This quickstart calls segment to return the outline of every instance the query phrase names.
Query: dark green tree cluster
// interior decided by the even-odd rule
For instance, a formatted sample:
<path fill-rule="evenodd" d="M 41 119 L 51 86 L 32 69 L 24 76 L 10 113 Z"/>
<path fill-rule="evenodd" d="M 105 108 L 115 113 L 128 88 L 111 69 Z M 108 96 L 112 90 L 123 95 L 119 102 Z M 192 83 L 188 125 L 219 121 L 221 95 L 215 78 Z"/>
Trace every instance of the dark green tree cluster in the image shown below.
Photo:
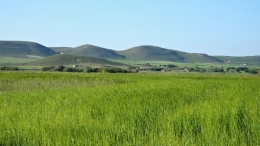
<path fill-rule="evenodd" d="M 230 67 L 226 68 L 226 70 L 227 72 L 231 70 L 235 70 L 237 68 L 233 67 Z"/>
<path fill-rule="evenodd" d="M 239 73 L 244 72 L 251 74 L 258 74 L 258 70 L 256 69 L 250 69 L 246 67 L 238 67 L 234 70 Z"/>
<path fill-rule="evenodd" d="M 81 68 L 67 67 L 62 66 L 58 66 L 54 67 L 52 66 L 50 67 L 43 67 L 42 70 L 45 71 L 56 71 L 73 72 L 84 72 L 91 73 L 100 72 L 117 73 L 127 73 L 138 72 L 138 70 L 130 69 L 128 70 L 120 68 L 113 67 L 111 68 L 96 68 L 86 67 L 86 70 L 85 70 Z"/>
<path fill-rule="evenodd" d="M 102 72 L 101 68 L 93 68 L 87 67 L 86 70 L 86 72 L 90 73 L 93 72 Z"/>
<path fill-rule="evenodd" d="M 52 66 L 48 66 L 50 67 L 44 67 L 43 66 L 42 71 L 63 71 L 65 67 L 63 66 L 54 66 L 56 67 Z"/>
<path fill-rule="evenodd" d="M 48 67 L 44 67 L 43 66 L 42 71 L 48 71 L 54 68 L 54 66 L 50 66 Z"/>
<path fill-rule="evenodd" d="M 179 67 L 173 64 L 169 64 L 167 65 L 163 65 L 163 67 L 172 68 L 177 67 Z"/>
<path fill-rule="evenodd" d="M 83 69 L 81 68 L 67 67 L 65 67 L 63 71 L 68 72 L 83 72 Z"/>
<path fill-rule="evenodd" d="M 0 68 L 0 70 L 13 71 L 18 71 L 20 69 L 17 67 L 8 67 L 4 66 Z"/>
<path fill-rule="evenodd" d="M 251 69 L 253 70 L 249 70 L 248 73 L 253 74 L 258 74 L 258 71 L 255 69 Z"/>
<path fill-rule="evenodd" d="M 197 67 L 193 70 L 196 72 L 206 72 L 206 69 L 204 68 L 199 68 Z"/>
<path fill-rule="evenodd" d="M 54 71 L 63 71 L 65 67 L 63 66 L 56 66 L 51 70 Z"/>
<path fill-rule="evenodd" d="M 224 72 L 224 69 L 223 68 L 219 68 L 216 67 L 208 69 L 209 72 Z"/>
<path fill-rule="evenodd" d="M 236 72 L 240 72 L 245 71 L 243 72 L 248 72 L 250 70 L 246 67 L 238 67 L 234 70 L 236 70 Z"/>
<path fill-rule="evenodd" d="M 113 67 L 114 68 L 107 68 L 106 67 L 105 72 L 114 73 L 129 73 L 132 71 L 123 69 L 120 68 L 117 68 Z"/>
<path fill-rule="evenodd" d="M 149 70 L 154 71 L 159 71 L 163 70 L 163 68 L 159 68 L 156 67 L 152 68 Z"/>

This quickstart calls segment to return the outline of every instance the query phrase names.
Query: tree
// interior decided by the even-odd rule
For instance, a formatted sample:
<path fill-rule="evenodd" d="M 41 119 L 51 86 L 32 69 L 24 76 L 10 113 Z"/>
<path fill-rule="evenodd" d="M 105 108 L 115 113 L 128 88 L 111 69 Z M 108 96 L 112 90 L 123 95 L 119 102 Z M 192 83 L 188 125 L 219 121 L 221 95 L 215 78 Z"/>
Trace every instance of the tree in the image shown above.
<path fill-rule="evenodd" d="M 259 72 L 257 70 L 253 69 L 251 70 L 249 70 L 248 73 L 253 74 L 257 74 Z"/>

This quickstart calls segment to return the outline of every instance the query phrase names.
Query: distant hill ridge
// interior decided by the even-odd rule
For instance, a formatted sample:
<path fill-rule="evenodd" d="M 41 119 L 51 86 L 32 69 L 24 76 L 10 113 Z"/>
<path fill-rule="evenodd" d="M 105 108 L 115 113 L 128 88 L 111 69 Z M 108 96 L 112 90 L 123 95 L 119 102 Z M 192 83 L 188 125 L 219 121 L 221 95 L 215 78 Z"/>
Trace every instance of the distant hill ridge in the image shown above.
<path fill-rule="evenodd" d="M 242 57 L 218 56 L 210 56 L 206 54 L 200 53 L 190 53 L 169 49 L 148 45 L 143 45 L 120 51 L 117 51 L 88 44 L 80 46 L 74 48 L 70 47 L 46 47 L 40 44 L 32 42 L 20 41 L 0 41 L 0 56 L 12 56 L 16 57 L 19 56 L 32 55 L 44 57 L 51 56 L 61 52 L 68 54 L 93 57 L 114 60 L 124 60 L 151 61 L 167 61 L 189 63 L 195 63 L 193 62 L 202 63 L 220 63 L 233 62 L 236 64 L 243 63 L 260 64 L 260 56 L 246 56 Z"/>
<path fill-rule="evenodd" d="M 92 45 L 87 44 L 85 45 L 84 45 L 68 50 L 67 53 L 70 54 L 76 55 L 87 56 L 100 58 L 109 59 L 125 59 L 125 56 L 120 55 L 118 54 L 113 50 L 100 47 Z"/>
<path fill-rule="evenodd" d="M 64 52 L 68 54 L 78 55 L 83 56 L 87 56 L 100 58 L 109 59 L 123 59 L 147 61 L 162 61 L 183 62 L 204 62 L 209 63 L 218 62 L 222 62 L 222 60 L 213 57 L 206 54 L 192 53 L 187 53 L 179 51 L 173 50 L 168 49 L 155 46 L 147 45 L 139 46 L 131 48 L 126 50 L 120 51 L 116 51 L 92 45 L 83 45 L 78 47 L 69 49 L 64 47 L 57 48 L 53 48 L 57 51 Z"/>
<path fill-rule="evenodd" d="M 145 45 L 143 46 L 139 46 L 135 47 L 122 51 L 117 51 L 119 55 L 120 54 L 126 56 L 126 59 L 137 60 L 145 60 L 150 61 L 154 60 L 159 61 L 164 61 L 183 62 L 222 62 L 222 60 L 215 58 L 206 54 L 194 53 L 188 53 L 175 50 L 172 50 L 155 46 Z"/>
<path fill-rule="evenodd" d="M 260 65 L 260 56 L 241 56 L 243 57 L 239 56 L 241 57 L 227 56 L 215 56 L 213 57 L 220 59 L 221 61 L 222 59 L 224 63 L 243 64 Z"/>
<path fill-rule="evenodd" d="M 20 41 L 0 41 L 0 56 L 20 56 L 29 55 L 44 56 L 48 56 L 55 55 L 56 53 L 56 52 L 49 48 L 37 43 L 32 42 Z"/>

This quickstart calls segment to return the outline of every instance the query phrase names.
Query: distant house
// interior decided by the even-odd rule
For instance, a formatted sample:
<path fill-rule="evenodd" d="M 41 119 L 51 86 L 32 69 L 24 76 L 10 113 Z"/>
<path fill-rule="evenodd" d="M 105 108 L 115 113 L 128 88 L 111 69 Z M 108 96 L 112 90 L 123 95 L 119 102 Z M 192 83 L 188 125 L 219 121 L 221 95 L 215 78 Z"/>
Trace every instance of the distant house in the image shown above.
<path fill-rule="evenodd" d="M 227 61 L 227 63 L 232 63 L 232 61 Z"/>
<path fill-rule="evenodd" d="M 79 65 L 73 65 L 73 67 L 79 67 Z"/>
<path fill-rule="evenodd" d="M 243 64 L 245 66 L 248 64 Z"/>
<path fill-rule="evenodd" d="M 60 54 L 65 54 L 62 52 L 60 52 Z"/>

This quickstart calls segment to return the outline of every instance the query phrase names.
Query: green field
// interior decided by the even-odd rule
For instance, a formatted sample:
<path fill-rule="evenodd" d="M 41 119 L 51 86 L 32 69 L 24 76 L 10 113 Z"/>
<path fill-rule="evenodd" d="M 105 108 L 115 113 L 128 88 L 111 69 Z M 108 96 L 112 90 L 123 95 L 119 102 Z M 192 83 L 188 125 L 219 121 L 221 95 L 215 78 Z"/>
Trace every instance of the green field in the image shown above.
<path fill-rule="evenodd" d="M 77 73 L 8 72 L 0 72 L 0 145 L 121 145 L 217 145 L 260 145 L 260 89 L 260 76 L 240 76 L 218 75 L 188 74 L 113 74 L 99 73 L 95 74 Z"/>
<path fill-rule="evenodd" d="M 218 63 L 197 63 L 199 62 L 189 63 L 174 62 L 166 61 L 148 61 L 130 60 L 111 60 L 111 61 L 120 63 L 127 64 L 134 66 L 142 66 L 148 63 L 151 65 L 156 66 L 164 65 L 173 64 L 179 67 L 184 68 L 186 67 L 193 68 L 197 67 L 202 68 L 219 67 L 225 67 L 223 68 L 232 67 L 240 67 L 243 66 L 244 68 L 245 66 L 237 64 Z M 259 68 L 259 66 L 255 65 L 247 65 L 246 67 L 252 68 Z"/>
<path fill-rule="evenodd" d="M 42 59 L 43 58 L 39 56 L 27 55 L 28 56 L 18 57 L 14 57 L 4 56 L 0 56 L 0 64 L 12 65 L 17 64 L 23 63 L 27 63 L 38 60 Z"/>

